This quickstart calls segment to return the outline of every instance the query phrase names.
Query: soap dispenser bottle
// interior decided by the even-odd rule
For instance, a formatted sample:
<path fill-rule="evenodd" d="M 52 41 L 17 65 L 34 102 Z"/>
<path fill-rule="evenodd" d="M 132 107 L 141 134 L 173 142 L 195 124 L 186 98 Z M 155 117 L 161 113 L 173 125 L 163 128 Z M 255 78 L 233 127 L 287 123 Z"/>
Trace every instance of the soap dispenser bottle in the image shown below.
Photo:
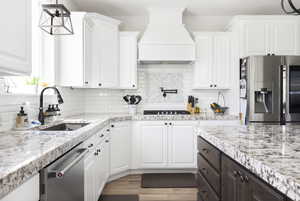
<path fill-rule="evenodd" d="M 23 107 L 21 107 L 21 108 L 18 114 L 17 113 L 16 124 L 16 128 L 20 128 L 27 127 L 28 125 L 28 116 L 25 112 Z"/>

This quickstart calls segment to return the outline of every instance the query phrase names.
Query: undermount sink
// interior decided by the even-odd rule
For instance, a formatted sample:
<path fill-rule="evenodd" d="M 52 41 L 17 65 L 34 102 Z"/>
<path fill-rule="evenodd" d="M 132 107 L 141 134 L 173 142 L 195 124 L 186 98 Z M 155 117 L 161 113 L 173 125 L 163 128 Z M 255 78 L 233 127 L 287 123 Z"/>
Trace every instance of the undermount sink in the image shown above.
<path fill-rule="evenodd" d="M 43 131 L 74 131 L 84 127 L 90 124 L 88 123 L 63 123 L 61 124 L 60 124 L 46 128 L 42 129 L 39 130 Z"/>

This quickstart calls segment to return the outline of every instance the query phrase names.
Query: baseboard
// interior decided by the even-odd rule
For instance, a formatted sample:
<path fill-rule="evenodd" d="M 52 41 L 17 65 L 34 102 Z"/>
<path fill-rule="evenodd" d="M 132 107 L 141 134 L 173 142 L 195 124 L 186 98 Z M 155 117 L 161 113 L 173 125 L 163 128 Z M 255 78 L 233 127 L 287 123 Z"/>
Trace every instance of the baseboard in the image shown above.
<path fill-rule="evenodd" d="M 128 170 L 115 174 L 111 175 L 108 180 L 108 182 L 112 182 L 113 181 L 129 175 L 143 174 L 146 173 L 196 173 L 197 171 L 197 169 L 193 169 L 195 168 L 191 169 L 134 169 Z"/>

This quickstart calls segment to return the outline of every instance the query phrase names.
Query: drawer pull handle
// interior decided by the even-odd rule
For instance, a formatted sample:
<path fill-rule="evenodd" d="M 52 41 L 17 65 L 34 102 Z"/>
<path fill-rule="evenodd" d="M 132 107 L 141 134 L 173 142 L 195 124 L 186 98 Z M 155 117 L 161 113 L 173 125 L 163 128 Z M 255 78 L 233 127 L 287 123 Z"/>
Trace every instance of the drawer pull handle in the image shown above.
<path fill-rule="evenodd" d="M 205 148 L 203 148 L 202 151 L 206 153 L 209 153 L 209 150 Z"/>

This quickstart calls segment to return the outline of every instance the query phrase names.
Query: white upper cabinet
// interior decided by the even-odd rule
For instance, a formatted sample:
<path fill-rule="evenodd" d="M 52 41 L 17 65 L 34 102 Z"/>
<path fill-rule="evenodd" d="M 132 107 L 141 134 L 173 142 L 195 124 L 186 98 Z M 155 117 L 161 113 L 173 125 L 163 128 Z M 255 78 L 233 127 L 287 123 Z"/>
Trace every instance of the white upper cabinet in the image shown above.
<path fill-rule="evenodd" d="M 119 88 L 119 32 L 118 27 L 120 23 L 119 21 L 103 16 L 102 16 L 96 14 L 92 17 L 95 21 L 95 30 L 93 34 L 93 42 L 94 46 L 93 53 L 94 57 L 93 58 L 93 64 L 95 68 L 95 81 L 96 79 L 95 87 L 102 88 Z"/>
<path fill-rule="evenodd" d="M 299 19 L 294 16 L 279 16 L 273 15 L 271 16 L 238 16 L 234 18 L 230 25 L 233 31 L 235 31 L 239 37 L 239 41 L 240 57 L 244 57 L 254 55 L 299 55 Z"/>
<path fill-rule="evenodd" d="M 120 88 L 123 89 L 137 89 L 137 38 L 139 34 L 138 32 L 120 32 L 120 61 L 119 59 L 120 65 Z"/>
<path fill-rule="evenodd" d="M 56 59 L 56 66 L 57 85 L 63 86 L 82 87 L 91 87 L 93 81 L 91 76 L 92 74 L 92 46 L 93 42 L 92 35 L 94 27 L 94 23 L 88 17 L 86 13 L 82 12 L 73 12 L 71 16 L 73 25 L 74 35 L 67 35 L 58 37 Z"/>
<path fill-rule="evenodd" d="M 13 74 L 30 75 L 32 68 L 32 44 L 31 40 L 32 26 L 32 0 L 10 0 L 6 1 L 3 1 L 0 10 L 0 23 L 1 27 L 0 40 L 0 74 Z"/>
<path fill-rule="evenodd" d="M 92 13 L 78 12 L 72 12 L 72 19 L 74 31 L 74 35 L 61 36 L 58 38 L 57 49 L 56 47 L 57 53 L 56 66 L 57 85 L 64 86 L 95 88 L 117 88 L 119 84 L 119 34 L 118 29 L 119 21 L 100 15 Z"/>
<path fill-rule="evenodd" d="M 231 53 L 231 37 L 230 33 L 220 32 L 195 32 L 196 48 L 196 60 L 194 66 L 194 72 L 193 89 L 230 89 Z"/>

